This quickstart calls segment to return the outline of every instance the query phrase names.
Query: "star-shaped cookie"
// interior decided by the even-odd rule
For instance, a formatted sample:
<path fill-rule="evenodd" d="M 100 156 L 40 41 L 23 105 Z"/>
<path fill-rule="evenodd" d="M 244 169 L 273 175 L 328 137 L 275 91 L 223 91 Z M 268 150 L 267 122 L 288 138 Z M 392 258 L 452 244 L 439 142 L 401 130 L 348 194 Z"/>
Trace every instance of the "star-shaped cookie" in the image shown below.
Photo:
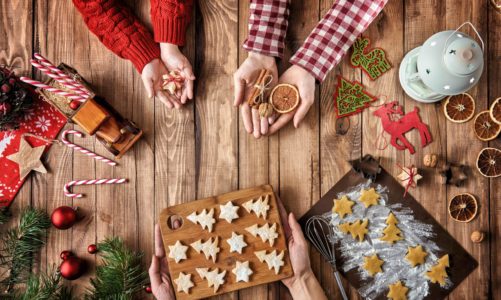
<path fill-rule="evenodd" d="M 380 196 L 375 190 L 374 188 L 371 188 L 368 190 L 363 189 L 359 198 L 359 201 L 363 203 L 366 208 L 370 207 L 372 205 L 377 205 L 379 200 Z"/>
<path fill-rule="evenodd" d="M 177 242 L 173 245 L 168 246 L 169 250 L 169 256 L 167 257 L 174 259 L 176 263 L 180 263 L 178 262 L 184 259 L 187 259 L 186 250 L 187 252 L 188 247 L 184 245 L 179 241 L 175 241 Z"/>
<path fill-rule="evenodd" d="M 189 245 L 198 253 L 203 252 L 207 260 L 211 259 L 212 257 L 212 261 L 215 262 L 217 257 L 217 253 L 221 252 L 218 246 L 218 238 L 217 236 L 214 240 L 211 236 L 211 238 L 204 242 L 201 241 L 203 240 L 198 240 L 193 243 Z"/>
<path fill-rule="evenodd" d="M 384 263 L 384 261 L 378 258 L 377 254 L 373 254 L 375 255 L 364 257 L 364 268 L 368 273 L 370 276 L 374 276 L 377 273 L 383 272 L 381 267 Z"/>
<path fill-rule="evenodd" d="M 226 273 L 226 271 L 225 270 L 220 273 L 219 272 L 219 268 L 217 268 L 212 271 L 207 271 L 210 269 L 206 268 L 196 268 L 196 270 L 202 279 L 206 279 L 208 284 L 208 287 L 214 287 L 214 293 L 216 293 L 220 286 L 224 284 L 225 282 L 224 277 Z"/>
<path fill-rule="evenodd" d="M 336 213 L 342 218 L 347 214 L 351 214 L 352 212 L 352 206 L 356 203 L 350 200 L 346 197 L 348 196 L 344 195 L 339 199 L 335 199 L 334 201 L 334 205 L 332 209 L 332 211 Z"/>
<path fill-rule="evenodd" d="M 259 236 L 262 240 L 264 242 L 268 241 L 270 246 L 273 246 L 275 240 L 278 236 L 278 234 L 276 230 L 277 224 L 275 223 L 270 227 L 268 223 L 265 224 L 261 226 L 261 227 L 256 224 L 253 225 L 246 228 L 246 229 L 253 237 Z"/>
<path fill-rule="evenodd" d="M 219 219 L 225 219 L 228 223 L 232 223 L 232 220 L 240 218 L 239 217 L 237 212 L 239 208 L 240 207 L 233 205 L 232 201 L 228 201 L 225 205 L 220 205 L 220 210 Z"/>
<path fill-rule="evenodd" d="M 237 234 L 234 232 L 232 232 L 232 234 L 231 238 L 227 239 L 226 241 L 230 246 L 230 253 L 233 252 L 237 252 L 240 254 L 242 254 L 242 249 L 246 247 L 248 245 L 247 244 L 244 240 L 244 236 L 242 235 Z"/>
<path fill-rule="evenodd" d="M 249 282 L 249 276 L 253 274 L 253 272 L 249 266 L 249 261 L 242 262 L 236 261 L 236 265 L 234 269 L 232 269 L 232 273 L 235 274 L 236 278 L 236 282 L 242 281 L 245 282 Z"/>
<path fill-rule="evenodd" d="M 201 229 L 206 229 L 206 227 L 209 232 L 212 232 L 213 228 L 213 224 L 216 222 L 213 216 L 214 214 L 214 210 L 213 208 L 207 213 L 207 209 L 203 209 L 201 213 L 199 215 L 195 212 L 187 216 L 187 219 L 192 222 L 196 224 L 198 223 L 203 228 Z"/>
<path fill-rule="evenodd" d="M 30 172 L 32 170 L 42 173 L 47 173 L 46 169 L 40 160 L 40 159 L 46 147 L 47 146 L 31 147 L 25 139 L 26 138 L 20 137 L 20 143 L 18 152 L 7 156 L 7 159 L 17 163 L 19 167 L 19 178 L 22 179 L 27 176 Z"/>
<path fill-rule="evenodd" d="M 405 258 L 411 265 L 413 267 L 424 263 L 425 259 L 425 257 L 429 254 L 425 251 L 424 251 L 421 245 L 417 245 L 416 247 L 408 247 L 408 252 L 405 257 Z"/>
<path fill-rule="evenodd" d="M 263 196 L 260 196 L 256 201 L 252 200 L 252 199 L 242 204 L 242 205 L 246 210 L 246 211 L 250 213 L 253 212 L 255 213 L 257 217 L 261 217 L 266 220 L 268 209 L 269 211 L 270 207 L 268 204 L 270 195 L 266 195 L 263 200 Z"/>
<path fill-rule="evenodd" d="M 284 265 L 284 260 L 283 262 L 284 255 L 284 251 L 281 251 L 281 253 L 277 255 L 277 251 L 275 250 L 268 254 L 266 254 L 266 250 L 261 250 L 263 251 L 257 251 L 254 253 L 260 262 L 266 262 L 267 266 L 268 266 L 269 270 L 274 269 L 275 273 L 275 274 L 279 274 L 280 268 L 280 267 Z"/>
<path fill-rule="evenodd" d="M 407 300 L 407 296 L 406 296 L 408 289 L 407 287 L 400 282 L 402 281 L 397 281 L 396 283 L 389 285 L 389 292 L 387 295 L 388 298 L 394 300 Z"/>
<path fill-rule="evenodd" d="M 174 280 L 175 283 L 177 287 L 177 292 L 181 292 L 181 291 L 187 294 L 189 294 L 189 289 L 194 286 L 193 282 L 191 280 L 191 274 L 185 274 L 182 272 L 180 272 L 178 278 Z"/>

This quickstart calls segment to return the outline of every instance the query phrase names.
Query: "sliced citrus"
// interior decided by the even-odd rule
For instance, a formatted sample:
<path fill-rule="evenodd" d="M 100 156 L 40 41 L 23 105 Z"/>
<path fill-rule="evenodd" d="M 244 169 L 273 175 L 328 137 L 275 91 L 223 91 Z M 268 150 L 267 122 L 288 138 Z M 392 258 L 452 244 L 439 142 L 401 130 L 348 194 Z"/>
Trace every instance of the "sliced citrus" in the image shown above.
<path fill-rule="evenodd" d="M 448 97 L 445 102 L 443 107 L 446 118 L 451 121 L 457 123 L 461 123 L 465 122 L 469 120 L 474 116 L 475 108 L 475 101 L 470 95 L 466 93 L 461 94 Z"/>
<path fill-rule="evenodd" d="M 496 148 L 488 148 L 481 149 L 477 158 L 476 166 L 479 171 L 483 176 L 488 177 L 496 177 L 501 176 L 501 150 Z"/>
<path fill-rule="evenodd" d="M 293 110 L 298 106 L 300 98 L 299 93 L 296 87 L 292 85 L 288 84 L 278 84 L 272 91 L 270 95 L 270 102 L 275 110 L 279 113 L 287 113 Z"/>
<path fill-rule="evenodd" d="M 496 123 L 501 125 L 501 97 L 499 98 L 497 98 L 491 106 L 490 109 L 490 116 Z"/>
<path fill-rule="evenodd" d="M 459 194 L 453 197 L 450 202 L 448 207 L 449 215 L 455 220 L 459 222 L 469 222 L 474 219 L 477 213 L 478 207 L 477 202 L 474 196 L 467 193 L 462 193 L 464 194 Z"/>
<path fill-rule="evenodd" d="M 488 110 L 480 112 L 475 118 L 474 121 L 474 129 L 475 133 L 480 140 L 485 141 L 489 141 L 495 139 L 501 131 L 501 125 L 497 124 L 490 116 L 490 112 Z"/>

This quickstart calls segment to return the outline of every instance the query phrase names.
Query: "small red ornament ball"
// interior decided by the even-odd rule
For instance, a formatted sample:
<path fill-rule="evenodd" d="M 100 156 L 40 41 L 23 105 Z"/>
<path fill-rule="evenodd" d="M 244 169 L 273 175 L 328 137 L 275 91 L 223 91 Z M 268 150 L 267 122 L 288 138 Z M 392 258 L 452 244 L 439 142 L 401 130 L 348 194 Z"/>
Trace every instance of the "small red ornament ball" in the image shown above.
<path fill-rule="evenodd" d="M 63 206 L 56 208 L 53 212 L 51 216 L 51 221 L 54 226 L 55 227 L 59 229 L 64 230 L 69 228 L 73 226 L 77 220 L 77 216 L 76 209 L 73 208 L 68 206 Z"/>
<path fill-rule="evenodd" d="M 89 245 L 87 249 L 88 253 L 93 254 L 97 253 L 98 249 L 96 245 L 94 244 L 90 244 L 92 245 Z"/>
<path fill-rule="evenodd" d="M 61 252 L 60 257 L 63 261 L 69 258 L 69 257 L 73 256 L 72 252 L 67 250 L 65 250 Z"/>
<path fill-rule="evenodd" d="M 80 102 L 75 100 L 74 100 L 70 102 L 69 107 L 73 110 L 75 110 L 79 108 L 80 104 Z"/>
<path fill-rule="evenodd" d="M 85 270 L 85 262 L 79 258 L 74 256 L 68 256 L 67 259 L 62 262 L 59 268 L 62 277 L 68 280 L 74 280 L 82 276 Z"/>
<path fill-rule="evenodd" d="M 145 292 L 150 294 L 151 292 L 152 294 L 152 289 L 150 285 L 146 285 L 148 286 L 145 286 Z"/>
<path fill-rule="evenodd" d="M 4 83 L 0 88 L 1 92 L 6 93 L 10 92 L 11 88 L 11 87 L 8 83 Z"/>

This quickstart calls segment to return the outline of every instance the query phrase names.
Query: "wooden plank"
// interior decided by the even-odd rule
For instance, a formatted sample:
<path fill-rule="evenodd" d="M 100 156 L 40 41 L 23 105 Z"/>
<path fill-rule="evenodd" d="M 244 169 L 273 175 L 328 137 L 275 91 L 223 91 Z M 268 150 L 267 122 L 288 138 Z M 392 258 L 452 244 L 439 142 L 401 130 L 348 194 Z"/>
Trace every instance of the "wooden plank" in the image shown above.
<path fill-rule="evenodd" d="M 198 1 L 200 13 L 196 23 L 197 29 L 196 40 L 198 73 L 197 90 L 198 99 L 202 99 L 196 103 L 196 145 L 197 149 L 196 158 L 196 198 L 202 198 L 238 189 L 238 118 L 237 111 L 229 104 L 229 100 L 233 94 L 232 75 L 238 64 L 238 23 L 238 3 L 234 0 L 226 0 L 224 1 Z M 224 296 L 228 298 L 237 298 L 237 293 L 231 293 Z"/>
<path fill-rule="evenodd" d="M 470 233 L 478 228 L 487 228 L 489 224 L 489 212 L 488 208 L 489 190 L 488 191 L 489 181 L 475 170 L 471 171 L 464 187 L 458 188 L 451 186 L 447 188 L 447 201 L 459 193 L 468 192 L 474 194 L 479 202 L 479 215 L 467 225 L 447 220 L 447 229 L 479 263 L 479 267 L 457 288 L 450 295 L 450 299 L 462 298 L 471 299 L 487 299 L 489 292 L 489 274 L 491 266 L 488 259 L 489 255 L 489 243 L 475 244 L 470 241 Z M 447 122 L 447 157 L 449 161 L 462 163 L 474 167 L 479 151 L 486 145 L 477 139 L 472 129 L 472 123 L 463 124 L 461 129 Z M 487 1 L 475 1 L 460 5 L 450 0 L 446 2 L 447 14 L 445 29 L 453 30 L 467 20 L 471 21 L 480 32 L 484 33 L 483 39 L 487 37 Z M 487 85 L 488 81 L 484 74 L 478 85 L 469 91 L 476 101 L 477 112 L 487 109 Z M 461 30 L 475 38 L 472 30 L 466 27 Z"/>
<path fill-rule="evenodd" d="M 177 263 L 169 257 L 169 270 L 173 278 L 177 278 L 180 272 L 191 274 L 194 285 L 189 294 L 181 293 L 176 294 L 178 299 L 197 299 L 214 295 L 213 287 L 207 287 L 207 282 L 198 275 L 195 269 L 204 267 L 210 269 L 219 268 L 220 273 L 226 269 L 225 284 L 218 289 L 217 294 L 225 293 L 282 279 L 291 275 L 292 271 L 287 250 L 286 241 L 273 188 L 269 184 L 232 192 L 170 207 L 162 211 L 160 215 L 160 221 L 164 245 L 173 245 L 178 241 L 189 247 L 187 253 L 188 259 Z M 263 250 L 267 253 L 275 250 L 279 253 L 285 250 L 284 265 L 277 275 L 256 257 L 255 252 Z M 201 239 L 203 242 L 218 238 L 217 247 L 221 248 L 214 262 L 208 261 L 202 254 L 198 254 L 191 244 Z M 260 226 L 268 225 L 275 226 L 279 237 L 270 244 L 262 241 L 260 237 L 254 237 L 245 229 L 256 224 Z M 250 282 L 236 282 L 232 270 L 237 260 L 243 262 L 248 260 L 253 271 Z M 194 213 L 200 214 L 203 210 L 212 211 L 215 221 L 211 233 L 205 228 L 188 220 L 188 216 Z M 218 217 L 221 210 L 219 206 L 231 201 L 233 205 L 239 206 L 238 212 L 239 218 L 229 223 Z M 259 201 L 265 200 L 269 207 L 266 218 L 259 217 L 253 212 L 247 212 L 243 205 L 249 201 Z M 243 249 L 242 254 L 230 253 L 230 248 L 226 241 L 231 236 L 233 232 L 244 235 L 244 240 L 248 245 Z M 178 229 L 171 229 L 168 223 L 171 217 L 182 217 L 183 225 Z"/>

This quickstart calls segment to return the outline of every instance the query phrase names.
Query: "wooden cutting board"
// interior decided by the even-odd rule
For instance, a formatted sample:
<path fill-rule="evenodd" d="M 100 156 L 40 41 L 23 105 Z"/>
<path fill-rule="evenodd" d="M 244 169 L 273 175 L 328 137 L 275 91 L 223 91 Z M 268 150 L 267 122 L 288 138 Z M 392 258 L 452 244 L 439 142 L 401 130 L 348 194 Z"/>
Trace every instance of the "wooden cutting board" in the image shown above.
<path fill-rule="evenodd" d="M 208 297 L 280 280 L 292 276 L 293 272 L 289 259 L 286 239 L 279 214 L 277 202 L 272 186 L 267 185 L 236 191 L 187 203 L 169 207 L 163 210 L 160 215 L 159 220 L 163 241 L 168 256 L 169 250 L 168 245 L 174 245 L 178 240 L 184 245 L 188 246 L 187 255 L 188 259 L 176 263 L 173 259 L 168 258 L 170 276 L 173 281 L 178 277 L 180 272 L 189 273 L 194 284 L 189 294 L 182 292 L 176 292 L 177 299 L 198 299 Z M 205 241 L 212 237 L 219 237 L 218 246 L 220 250 L 215 263 L 206 259 L 203 253 L 198 254 L 189 244 L 201 239 Z M 278 236 L 272 248 L 267 242 L 263 242 L 260 237 L 254 237 L 244 229 L 255 224 L 260 225 L 277 223 L 277 230 Z M 274 270 L 269 270 L 265 262 L 261 263 L 253 252 L 264 250 L 268 253 L 274 250 L 278 253 L 285 249 L 284 264 L 280 270 L 279 274 L 275 274 Z M 212 287 L 208 287 L 207 281 L 201 278 L 195 268 L 219 268 L 220 272 L 226 269 L 225 282 L 215 294 Z M 242 204 L 252 199 L 256 199 L 266 195 L 270 195 L 269 202 L 270 207 L 266 220 L 246 211 Z M 215 209 L 214 215 L 216 222 L 213 226 L 213 231 L 210 233 L 199 225 L 191 222 L 186 217 L 193 212 L 199 213 L 204 209 L 208 210 Z M 250 277 L 249 282 L 235 282 L 235 276 L 232 272 L 237 260 L 243 262 L 248 260 L 253 273 Z M 240 206 L 238 210 L 239 218 L 230 223 L 223 219 L 218 218 L 220 211 L 219 205 L 223 205 L 231 200 L 233 204 Z M 248 245 L 243 249 L 242 254 L 229 251 L 230 247 L 226 241 L 231 236 L 233 232 L 244 235 L 244 240 Z M 174 231 L 168 223 L 175 216 L 182 218 L 182 226 Z M 175 291 L 178 287 L 173 282 Z"/>

